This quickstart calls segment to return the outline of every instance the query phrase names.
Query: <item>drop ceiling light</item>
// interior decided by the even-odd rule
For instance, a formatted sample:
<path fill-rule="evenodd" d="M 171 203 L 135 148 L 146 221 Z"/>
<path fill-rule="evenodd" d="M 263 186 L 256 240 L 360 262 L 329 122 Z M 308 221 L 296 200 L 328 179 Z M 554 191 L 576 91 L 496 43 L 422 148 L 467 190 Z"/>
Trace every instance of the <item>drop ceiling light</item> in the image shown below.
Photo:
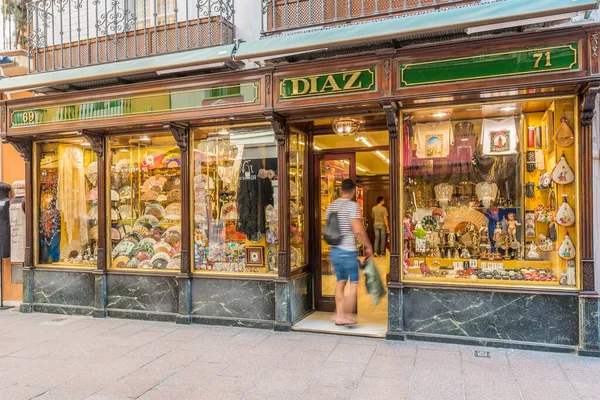
<path fill-rule="evenodd" d="M 390 163 L 390 162 L 389 158 L 384 155 L 381 151 L 378 150 L 374 152 L 374 153 L 385 162 L 388 164 Z"/>
<path fill-rule="evenodd" d="M 337 135 L 344 136 L 350 136 L 354 135 L 359 131 L 360 127 L 360 120 L 353 118 L 337 118 L 333 120 L 332 125 L 333 130 Z"/>
<path fill-rule="evenodd" d="M 313 145 L 313 148 L 318 151 L 323 150 L 321 148 L 315 145 Z"/>
<path fill-rule="evenodd" d="M 517 107 L 511 106 L 508 106 L 504 107 L 498 109 L 501 111 L 506 112 L 513 111 L 517 110 Z"/>
<path fill-rule="evenodd" d="M 446 117 L 448 114 L 444 112 L 440 112 L 432 114 L 433 117 L 439 118 Z"/>
<path fill-rule="evenodd" d="M 142 136 L 139 140 L 142 141 L 149 142 L 152 140 L 147 136 Z"/>
<path fill-rule="evenodd" d="M 367 172 L 366 169 L 363 168 L 357 165 L 356 168 L 358 170 L 362 172 Z"/>
<path fill-rule="evenodd" d="M 363 136 L 360 136 L 355 139 L 356 142 L 362 142 L 365 146 L 369 147 L 373 147 L 373 146 L 367 138 Z"/>

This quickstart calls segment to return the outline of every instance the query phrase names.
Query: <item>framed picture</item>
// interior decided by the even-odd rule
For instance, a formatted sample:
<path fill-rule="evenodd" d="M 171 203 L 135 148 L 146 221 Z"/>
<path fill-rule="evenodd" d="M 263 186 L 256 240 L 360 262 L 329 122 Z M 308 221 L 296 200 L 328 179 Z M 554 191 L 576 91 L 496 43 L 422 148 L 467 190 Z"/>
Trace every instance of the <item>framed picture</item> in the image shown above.
<path fill-rule="evenodd" d="M 246 247 L 245 249 L 246 261 L 246 265 L 251 266 L 264 266 L 264 248 L 259 246 L 254 247 Z"/>

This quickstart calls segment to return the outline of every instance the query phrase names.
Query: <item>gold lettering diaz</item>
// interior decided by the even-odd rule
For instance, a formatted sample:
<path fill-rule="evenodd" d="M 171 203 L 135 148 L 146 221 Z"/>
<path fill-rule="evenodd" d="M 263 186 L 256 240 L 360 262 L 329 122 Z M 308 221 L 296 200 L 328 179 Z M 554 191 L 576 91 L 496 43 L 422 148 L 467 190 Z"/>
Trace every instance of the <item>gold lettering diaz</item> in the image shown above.
<path fill-rule="evenodd" d="M 286 99 L 327 95 L 361 91 L 375 90 L 375 76 L 374 67 L 370 69 L 347 71 L 336 73 L 299 77 L 285 78 L 280 80 L 280 99 Z"/>

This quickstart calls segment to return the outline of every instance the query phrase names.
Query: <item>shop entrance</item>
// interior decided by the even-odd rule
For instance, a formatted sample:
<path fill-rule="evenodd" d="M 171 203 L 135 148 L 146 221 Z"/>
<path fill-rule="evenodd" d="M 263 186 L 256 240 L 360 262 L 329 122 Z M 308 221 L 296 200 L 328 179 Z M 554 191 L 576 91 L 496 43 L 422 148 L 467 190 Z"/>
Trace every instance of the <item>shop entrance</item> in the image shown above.
<path fill-rule="evenodd" d="M 342 180 L 350 178 L 357 182 L 357 194 L 355 199 L 361 212 L 363 226 L 373 244 L 375 239 L 374 222 L 372 214 L 373 207 L 377 205 L 378 198 L 383 197 L 385 206 L 389 213 L 389 167 L 388 136 L 387 132 L 363 132 L 350 138 L 327 134 L 313 137 L 312 182 L 311 209 L 311 232 L 310 251 L 315 293 L 315 312 L 295 325 L 295 329 L 369 336 L 384 336 L 387 329 L 387 318 L 388 306 L 386 297 L 376 306 L 366 290 L 364 274 L 360 271 L 358 289 L 355 297 L 350 299 L 348 287 L 345 292 L 353 307 L 347 311 L 357 320 L 358 324 L 351 328 L 335 326 L 334 321 L 336 276 L 329 258 L 330 247 L 323 239 L 322 232 L 326 222 L 325 216 L 328 205 L 340 197 Z M 379 255 L 374 260 L 383 280 L 386 281 L 389 273 L 389 253 L 387 240 L 383 237 L 383 245 L 378 249 Z M 360 261 L 364 260 L 364 247 L 357 242 Z"/>

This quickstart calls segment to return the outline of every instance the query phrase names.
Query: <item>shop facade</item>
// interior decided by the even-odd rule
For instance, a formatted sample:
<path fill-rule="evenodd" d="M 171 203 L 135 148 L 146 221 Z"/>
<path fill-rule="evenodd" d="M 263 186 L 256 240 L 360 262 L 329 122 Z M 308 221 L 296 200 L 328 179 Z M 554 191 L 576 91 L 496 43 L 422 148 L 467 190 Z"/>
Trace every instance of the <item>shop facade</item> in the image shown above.
<path fill-rule="evenodd" d="M 320 121 L 340 117 L 367 120 L 385 130 L 389 173 L 390 246 L 387 338 L 434 340 L 597 354 L 600 349 L 600 299 L 597 294 L 593 241 L 592 123 L 599 86 L 598 35 L 593 29 L 567 28 L 554 32 L 535 32 L 514 36 L 472 39 L 469 48 L 460 43 L 433 43 L 405 49 L 194 77 L 2 102 L 2 135 L 19 151 L 26 164 L 27 233 L 22 312 L 46 312 L 246 326 L 288 331 L 309 312 L 331 307 L 320 280 L 320 235 L 315 158 L 324 155 L 314 146 Z"/>

